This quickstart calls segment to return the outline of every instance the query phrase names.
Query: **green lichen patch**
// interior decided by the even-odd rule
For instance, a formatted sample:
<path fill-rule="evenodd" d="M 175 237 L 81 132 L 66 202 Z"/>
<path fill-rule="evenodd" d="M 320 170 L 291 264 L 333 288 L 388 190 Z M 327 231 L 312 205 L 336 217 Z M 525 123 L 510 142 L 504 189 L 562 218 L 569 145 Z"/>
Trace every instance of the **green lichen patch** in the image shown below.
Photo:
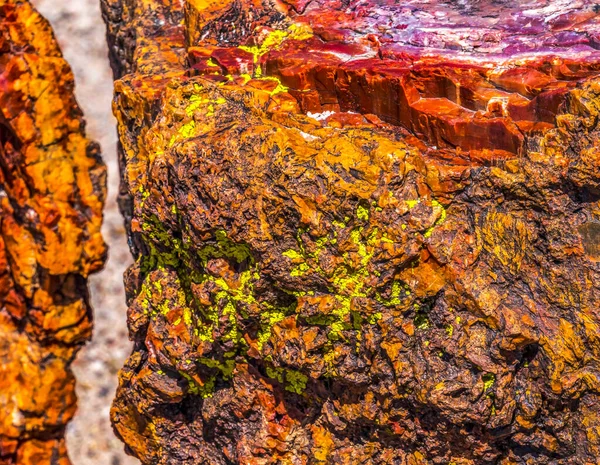
<path fill-rule="evenodd" d="M 333 341 L 340 340 L 342 332 L 353 329 L 359 333 L 361 324 L 376 324 L 384 315 L 380 312 L 363 315 L 353 310 L 353 306 L 361 299 L 374 299 L 377 304 L 387 307 L 393 307 L 403 304 L 410 292 L 400 281 L 393 281 L 391 292 L 384 297 L 371 285 L 373 276 L 377 276 L 377 270 L 374 261 L 375 253 L 382 248 L 382 244 L 393 241 L 376 227 L 372 227 L 367 234 L 367 226 L 360 225 L 348 230 L 349 217 L 343 221 L 333 220 L 331 231 L 327 236 L 309 240 L 308 231 L 300 230 L 297 236 L 297 246 L 282 253 L 284 259 L 288 259 L 291 266 L 290 277 L 303 276 L 328 282 L 328 293 L 334 297 L 337 304 L 330 314 L 310 317 L 306 320 L 309 324 L 327 326 L 329 339 Z M 358 205 L 356 215 L 359 224 L 363 224 L 370 219 L 368 207 Z M 333 254 L 337 264 L 332 268 L 328 262 Z"/>
<path fill-rule="evenodd" d="M 267 364 L 266 369 L 267 376 L 272 379 L 277 381 L 284 386 L 285 390 L 298 394 L 302 394 L 306 388 L 308 377 L 302 373 L 296 370 L 289 369 L 271 366 Z"/>
<path fill-rule="evenodd" d="M 495 375 L 491 373 L 487 373 L 482 376 L 482 378 L 484 385 L 484 391 L 489 391 L 494 386 L 495 382 Z"/>
<path fill-rule="evenodd" d="M 141 271 L 148 276 L 155 270 L 170 269 L 176 271 L 176 282 L 172 284 L 178 289 L 175 299 L 167 299 L 162 295 L 163 285 L 159 282 L 143 282 L 139 294 L 145 308 L 152 309 L 149 316 L 155 316 L 158 312 L 166 314 L 174 303 L 183 308 L 183 318 L 178 320 L 177 325 L 183 321 L 200 343 L 208 343 L 223 347 L 233 347 L 217 357 L 199 357 L 194 363 L 218 374 L 203 377 L 204 384 L 200 385 L 189 373 L 179 372 L 189 383 L 189 393 L 205 396 L 210 395 L 217 379 L 230 380 L 238 357 L 247 357 L 248 344 L 240 327 L 240 320 L 246 318 L 249 307 L 258 307 L 258 331 L 256 345 L 260 351 L 270 337 L 273 327 L 287 316 L 294 313 L 296 303 L 280 307 L 256 299 L 255 285 L 259 278 L 258 270 L 249 246 L 232 241 L 223 230 L 216 230 L 212 241 L 206 241 L 201 247 L 195 248 L 167 230 L 157 217 L 151 216 L 143 226 L 143 239 L 149 252 L 141 258 Z M 211 274 L 207 268 L 210 260 L 222 259 L 243 269 L 236 272 L 236 278 L 233 283 L 221 276 Z M 294 392 L 299 392 L 302 376 L 290 374 L 286 385 L 293 386 Z M 210 300 L 199 300 L 193 288 L 205 290 Z M 159 307 L 151 307 L 148 302 L 151 298 L 160 303 Z M 192 263 L 200 264 L 199 270 L 190 268 Z"/>

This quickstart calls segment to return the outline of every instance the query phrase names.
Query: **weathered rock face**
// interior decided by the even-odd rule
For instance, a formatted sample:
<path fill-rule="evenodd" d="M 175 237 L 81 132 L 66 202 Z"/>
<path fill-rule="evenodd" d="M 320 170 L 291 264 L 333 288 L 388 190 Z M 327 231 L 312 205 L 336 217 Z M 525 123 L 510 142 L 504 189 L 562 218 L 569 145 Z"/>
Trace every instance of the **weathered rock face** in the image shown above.
<path fill-rule="evenodd" d="M 100 232 L 105 191 L 105 171 L 97 145 L 85 138 L 82 114 L 73 95 L 73 75 L 61 55 L 49 25 L 26 1 L 0 0 L 0 302 L 0 464 L 68 464 L 63 435 L 65 427 L 75 411 L 74 379 L 69 367 L 77 351 L 91 335 L 91 316 L 88 302 L 86 277 L 103 266 L 105 247 Z"/>
<path fill-rule="evenodd" d="M 117 433 L 144 464 L 550 464 L 594 464 L 600 455 L 600 310 L 600 198 L 599 143 L 598 16 L 592 2 L 461 2 L 323 1 L 236 1 L 103 0 L 116 79 L 116 112 L 122 149 L 122 205 L 136 262 L 126 277 L 131 335 L 136 347 L 123 370 L 112 414 Z"/>

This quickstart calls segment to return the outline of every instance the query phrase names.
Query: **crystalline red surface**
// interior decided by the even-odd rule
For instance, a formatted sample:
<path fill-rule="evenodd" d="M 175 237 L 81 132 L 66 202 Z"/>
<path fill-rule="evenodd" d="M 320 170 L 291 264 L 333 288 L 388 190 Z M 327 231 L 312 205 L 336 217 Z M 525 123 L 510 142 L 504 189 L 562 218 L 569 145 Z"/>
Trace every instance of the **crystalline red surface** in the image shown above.
<path fill-rule="evenodd" d="M 210 57 L 227 72 L 241 74 L 260 66 L 267 75 L 277 77 L 299 101 L 304 112 L 338 111 L 374 114 L 387 122 L 404 126 L 439 147 L 457 147 L 471 153 L 472 158 L 497 159 L 522 154 L 527 137 L 551 127 L 567 92 L 599 69 L 600 26 L 594 5 L 583 2 L 561 2 L 535 1 L 523 3 L 500 1 L 458 2 L 423 2 L 368 1 L 348 2 L 318 0 L 300 3 L 286 2 L 279 6 L 280 11 L 290 8 L 290 16 L 296 25 L 310 27 L 315 35 L 303 40 L 285 39 L 280 47 L 262 54 L 255 64 L 252 53 L 240 54 L 239 44 L 255 43 L 261 32 L 253 36 L 227 35 L 227 22 L 221 30 L 197 29 L 198 38 L 192 37 L 203 48 L 199 51 L 191 50 L 191 60 L 201 72 L 215 72 L 204 63 Z M 205 45 L 217 43 L 217 49 L 207 53 Z"/>

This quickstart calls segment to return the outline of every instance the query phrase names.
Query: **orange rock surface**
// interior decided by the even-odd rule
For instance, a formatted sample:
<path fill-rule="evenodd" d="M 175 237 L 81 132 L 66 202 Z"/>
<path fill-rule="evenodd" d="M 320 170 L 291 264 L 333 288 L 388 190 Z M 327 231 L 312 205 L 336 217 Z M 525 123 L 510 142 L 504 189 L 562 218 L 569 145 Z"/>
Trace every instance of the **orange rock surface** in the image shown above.
<path fill-rule="evenodd" d="M 143 464 L 411 464 L 595 464 L 600 456 L 600 284 L 600 203 L 599 136 L 600 80 L 597 76 L 598 13 L 594 3 L 532 0 L 520 5 L 502 0 L 477 2 L 285 0 L 185 1 L 165 0 L 103 0 L 115 81 L 115 112 L 119 125 L 123 187 L 121 201 L 136 262 L 127 274 L 128 321 L 135 348 L 122 371 L 111 418 L 118 434 Z"/>
<path fill-rule="evenodd" d="M 49 25 L 25 0 L 0 0 L 0 352 L 0 464 L 22 465 L 69 464 L 64 442 L 64 429 L 76 410 L 75 381 L 69 367 L 80 347 L 91 335 L 92 323 L 86 280 L 89 274 L 102 267 L 106 251 L 100 231 L 105 190 L 105 167 L 101 160 L 98 146 L 85 137 L 83 118 L 73 94 L 74 80 L 70 69 L 62 57 Z"/>

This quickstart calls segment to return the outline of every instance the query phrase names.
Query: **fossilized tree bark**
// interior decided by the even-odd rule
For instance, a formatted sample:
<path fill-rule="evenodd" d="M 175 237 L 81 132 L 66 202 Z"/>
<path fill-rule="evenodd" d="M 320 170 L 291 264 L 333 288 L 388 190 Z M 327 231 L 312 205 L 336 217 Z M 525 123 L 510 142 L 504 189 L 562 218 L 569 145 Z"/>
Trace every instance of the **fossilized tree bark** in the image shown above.
<path fill-rule="evenodd" d="M 26 465 L 69 464 L 62 435 L 76 408 L 73 376 L 69 367 L 78 349 L 91 336 L 91 317 L 87 293 L 86 277 L 103 266 L 105 247 L 100 231 L 105 190 L 105 170 L 97 145 L 85 138 L 82 114 L 73 95 L 73 74 L 62 57 L 49 25 L 26 1 L 0 0 L 0 302 L 0 463 Z"/>
<path fill-rule="evenodd" d="M 599 145 L 598 14 L 593 2 L 531 1 L 526 5 L 509 2 L 278 1 L 258 0 L 209 1 L 103 0 L 116 81 L 116 112 L 122 149 L 123 206 L 136 263 L 125 277 L 129 300 L 129 325 L 136 348 L 123 370 L 112 414 L 117 433 L 144 464 L 378 464 L 595 463 L 600 455 L 599 383 Z"/>

